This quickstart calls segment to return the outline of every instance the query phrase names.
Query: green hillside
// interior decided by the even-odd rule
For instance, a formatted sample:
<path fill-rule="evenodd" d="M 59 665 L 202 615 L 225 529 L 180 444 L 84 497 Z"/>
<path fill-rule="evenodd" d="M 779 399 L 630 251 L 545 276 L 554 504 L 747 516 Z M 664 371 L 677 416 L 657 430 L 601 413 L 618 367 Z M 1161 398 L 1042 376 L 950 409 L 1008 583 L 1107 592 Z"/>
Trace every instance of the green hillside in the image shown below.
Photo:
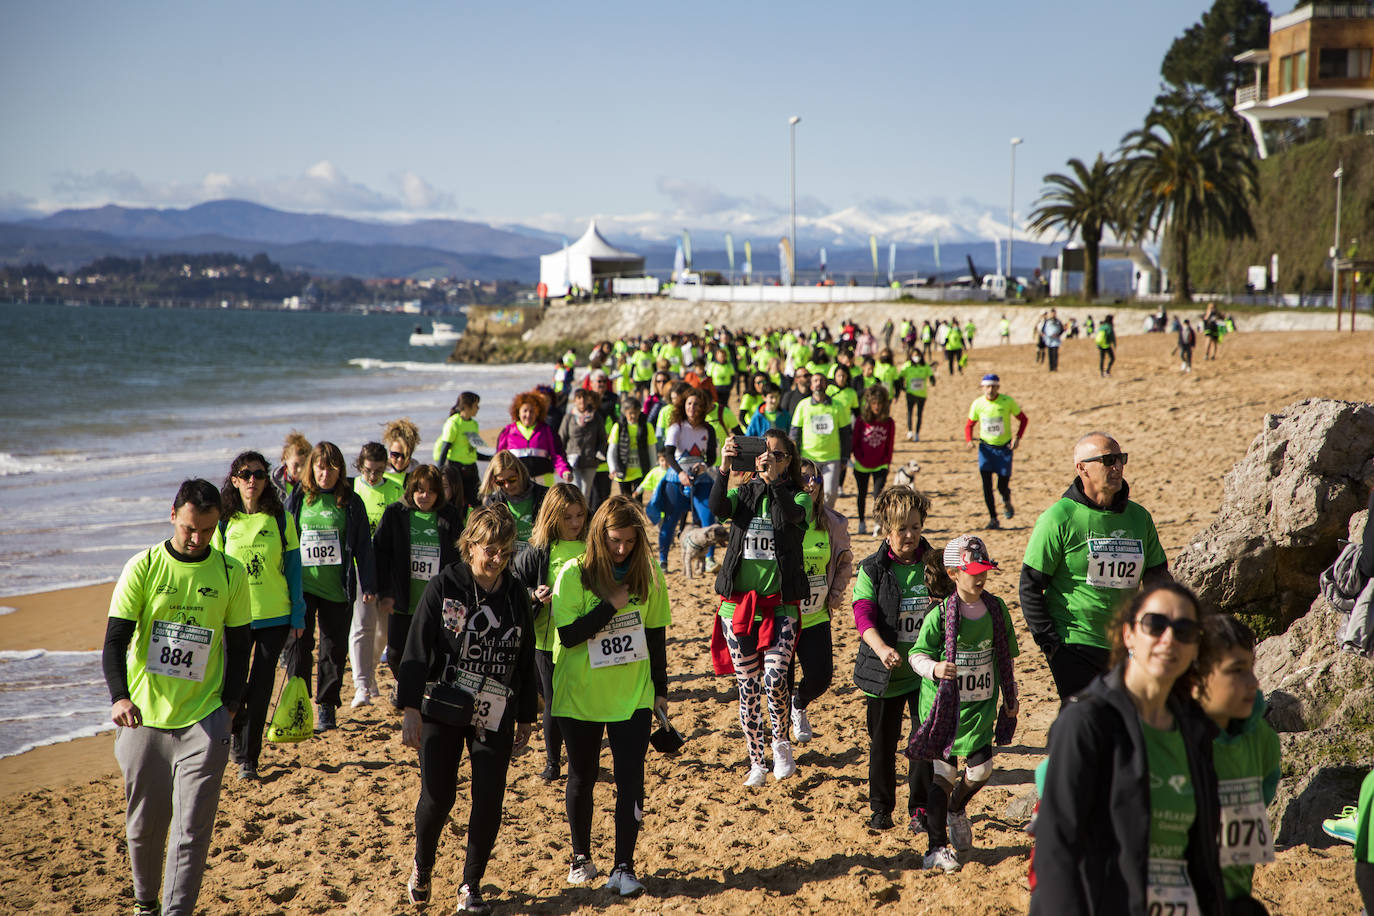
<path fill-rule="evenodd" d="M 1331 275 L 1328 252 L 1333 240 L 1336 182 L 1332 175 L 1341 160 L 1344 168 L 1341 205 L 1341 254 L 1347 254 L 1352 241 L 1358 239 L 1358 256 L 1374 258 L 1374 136 L 1350 136 L 1333 139 L 1324 138 L 1275 154 L 1258 163 L 1261 199 L 1252 212 L 1256 231 L 1255 239 L 1230 241 L 1216 237 L 1200 237 L 1193 242 L 1191 263 L 1192 287 L 1196 291 L 1244 292 L 1247 266 L 1268 264 L 1273 253 L 1279 256 L 1279 285 L 1281 292 L 1331 291 Z M 1360 286 L 1367 292 L 1374 276 L 1366 276 Z M 1165 244 L 1162 252 L 1167 259 L 1170 247 Z"/>

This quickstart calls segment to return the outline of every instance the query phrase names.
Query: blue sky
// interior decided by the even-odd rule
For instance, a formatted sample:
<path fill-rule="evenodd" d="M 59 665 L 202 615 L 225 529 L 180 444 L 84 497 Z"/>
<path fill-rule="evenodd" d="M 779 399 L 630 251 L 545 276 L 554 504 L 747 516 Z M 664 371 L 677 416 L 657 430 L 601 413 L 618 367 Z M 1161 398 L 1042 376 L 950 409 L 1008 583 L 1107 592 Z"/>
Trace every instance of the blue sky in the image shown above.
<path fill-rule="evenodd" d="M 1159 64 L 1172 39 L 1199 19 L 1211 0 L 876 3 L 500 3 L 89 2 L 8 0 L 0 8 L 3 142 L 0 146 L 0 213 L 95 205 L 182 206 L 231 195 L 286 209 L 387 219 L 444 216 L 576 233 L 592 215 L 620 235 L 670 234 L 682 226 L 774 225 L 787 217 L 788 116 L 797 115 L 797 193 L 801 219 L 925 235 L 994 234 L 1006 221 L 1011 136 L 1020 136 L 1015 199 L 1019 222 L 1035 201 L 1043 174 L 1114 149 L 1123 133 L 1139 125 L 1159 87 Z"/>

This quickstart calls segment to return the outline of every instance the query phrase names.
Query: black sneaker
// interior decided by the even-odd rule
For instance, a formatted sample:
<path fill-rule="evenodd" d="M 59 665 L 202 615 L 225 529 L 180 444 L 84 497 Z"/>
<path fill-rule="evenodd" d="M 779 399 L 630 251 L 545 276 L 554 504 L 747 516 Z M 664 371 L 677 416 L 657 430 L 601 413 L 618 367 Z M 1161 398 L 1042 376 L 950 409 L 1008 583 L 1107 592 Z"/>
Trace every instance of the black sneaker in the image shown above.
<path fill-rule="evenodd" d="M 417 865 L 413 864 L 412 871 L 407 882 L 407 889 L 410 902 L 417 905 L 427 903 L 430 897 L 431 879 L 429 872 L 422 872 Z"/>
<path fill-rule="evenodd" d="M 928 827 L 926 814 L 923 808 L 910 816 L 909 828 L 912 833 L 922 835 L 926 834 Z"/>
<path fill-rule="evenodd" d="M 548 764 L 539 774 L 539 779 L 546 783 L 550 783 L 561 777 L 560 768 L 552 764 Z"/>
<path fill-rule="evenodd" d="M 996 530 L 1002 528 L 997 518 L 994 515 L 990 520 L 986 527 L 987 530 Z"/>
<path fill-rule="evenodd" d="M 337 728 L 336 724 L 335 711 L 334 707 L 326 705 L 317 705 L 316 710 L 316 719 L 314 730 L 317 734 Z"/>
<path fill-rule="evenodd" d="M 892 817 L 889 812 L 874 812 L 871 817 L 868 825 L 871 830 L 884 830 L 891 829 L 894 825 Z"/>
<path fill-rule="evenodd" d="M 489 914 L 493 911 L 491 905 L 483 901 L 479 889 L 472 888 L 467 884 L 463 884 L 459 890 L 457 912 L 479 914 Z"/>
<path fill-rule="evenodd" d="M 1004 500 L 1005 514 L 1006 519 L 1010 520 L 1014 518 L 1014 508 L 1010 499 Z"/>

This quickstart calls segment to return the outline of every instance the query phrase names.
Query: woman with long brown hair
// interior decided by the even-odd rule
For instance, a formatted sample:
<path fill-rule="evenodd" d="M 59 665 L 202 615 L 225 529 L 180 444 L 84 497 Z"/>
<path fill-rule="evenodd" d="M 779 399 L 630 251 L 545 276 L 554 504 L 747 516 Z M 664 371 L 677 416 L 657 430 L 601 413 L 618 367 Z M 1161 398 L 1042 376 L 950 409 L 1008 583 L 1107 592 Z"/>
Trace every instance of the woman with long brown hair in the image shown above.
<path fill-rule="evenodd" d="M 566 799 L 573 854 L 567 879 L 569 884 L 584 884 L 599 874 L 590 856 L 593 798 L 603 732 L 610 742 L 616 786 L 614 867 L 606 887 L 626 898 L 644 891 L 634 871 L 634 855 L 644 803 L 644 767 L 654 711 L 666 718 L 667 688 L 665 629 L 672 622 L 663 572 L 654 565 L 643 510 L 626 496 L 614 496 L 600 506 L 587 528 L 585 555 L 563 567 L 553 590 L 552 613 L 558 636 L 554 652 L 553 709 L 567 746 L 569 762 Z"/>

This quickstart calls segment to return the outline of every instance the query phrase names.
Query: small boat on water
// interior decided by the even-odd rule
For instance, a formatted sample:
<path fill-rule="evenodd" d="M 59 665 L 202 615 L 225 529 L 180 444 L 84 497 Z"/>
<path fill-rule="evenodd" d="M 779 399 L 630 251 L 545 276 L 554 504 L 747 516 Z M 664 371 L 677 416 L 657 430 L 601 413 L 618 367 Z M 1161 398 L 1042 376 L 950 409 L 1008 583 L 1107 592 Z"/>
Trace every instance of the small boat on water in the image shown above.
<path fill-rule="evenodd" d="M 452 345 L 462 337 L 462 332 L 455 329 L 452 324 L 439 321 L 431 321 L 432 331 L 425 333 L 422 326 L 417 326 L 409 338 L 409 345 L 414 346 L 429 346 Z"/>

